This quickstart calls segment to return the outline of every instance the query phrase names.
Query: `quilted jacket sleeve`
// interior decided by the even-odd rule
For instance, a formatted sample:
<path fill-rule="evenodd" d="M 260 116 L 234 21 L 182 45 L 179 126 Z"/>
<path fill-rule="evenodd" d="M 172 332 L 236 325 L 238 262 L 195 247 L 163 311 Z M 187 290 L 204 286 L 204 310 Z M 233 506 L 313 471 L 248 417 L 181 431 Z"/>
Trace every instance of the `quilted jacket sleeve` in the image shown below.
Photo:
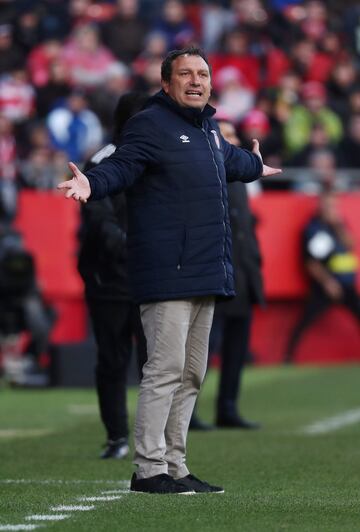
<path fill-rule="evenodd" d="M 250 182 L 255 180 L 261 177 L 263 169 L 263 165 L 260 157 L 245 149 L 237 147 L 229 143 L 223 138 L 222 138 L 224 153 L 224 159 L 227 178 L 229 182 L 235 181 Z"/>
<path fill-rule="evenodd" d="M 158 161 L 161 146 L 157 135 L 155 126 L 143 112 L 129 120 L 120 141 L 119 145 L 113 154 L 94 168 L 85 173 L 90 182 L 91 192 L 90 200 L 97 200 L 120 192 L 132 185 L 143 173 L 147 165 L 154 164 Z"/>

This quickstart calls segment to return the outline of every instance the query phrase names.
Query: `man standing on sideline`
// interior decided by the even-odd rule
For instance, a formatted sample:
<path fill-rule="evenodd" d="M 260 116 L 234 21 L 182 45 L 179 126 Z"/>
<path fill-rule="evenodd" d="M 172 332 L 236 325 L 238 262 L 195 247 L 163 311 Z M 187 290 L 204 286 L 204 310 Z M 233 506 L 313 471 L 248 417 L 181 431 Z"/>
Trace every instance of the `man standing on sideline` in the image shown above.
<path fill-rule="evenodd" d="M 137 355 L 140 371 L 146 360 L 146 343 L 141 324 L 138 306 L 132 302 L 127 271 L 127 252 L 126 248 L 127 230 L 126 201 L 125 194 L 121 193 L 98 201 L 82 204 L 81 215 L 80 246 L 78 269 L 84 282 L 86 300 L 91 318 L 97 346 L 96 387 L 101 418 L 106 430 L 107 442 L 100 458 L 124 458 L 129 452 L 128 438 L 127 393 L 127 373 L 132 351 L 132 340 L 135 335 L 137 342 Z M 148 97 L 144 92 L 130 92 L 120 96 L 114 115 L 114 143 L 108 144 L 95 154 L 85 165 L 84 171 L 90 170 L 114 152 L 122 131 L 128 119 L 143 108 Z"/>
<path fill-rule="evenodd" d="M 68 163 L 74 175 L 72 179 L 59 185 L 67 197 L 84 202 L 128 189 L 128 227 L 129 272 L 135 300 L 140 304 L 141 317 L 147 342 L 147 361 L 143 369 L 135 427 L 135 463 L 138 467 L 132 478 L 130 490 L 151 493 L 223 492 L 222 488 L 212 486 L 191 475 L 186 465 L 186 441 L 191 414 L 206 370 L 209 336 L 216 297 L 228 298 L 235 295 L 231 255 L 231 233 L 228 214 L 226 180 L 250 181 L 280 171 L 262 164 L 258 141 L 254 141 L 253 153 L 232 146 L 223 139 L 213 116 L 215 109 L 208 105 L 211 89 L 211 74 L 208 62 L 201 49 L 189 48 L 169 53 L 161 65 L 162 90 L 152 98 L 145 109 L 129 120 L 118 148 L 113 155 L 85 176 L 73 163 Z"/>

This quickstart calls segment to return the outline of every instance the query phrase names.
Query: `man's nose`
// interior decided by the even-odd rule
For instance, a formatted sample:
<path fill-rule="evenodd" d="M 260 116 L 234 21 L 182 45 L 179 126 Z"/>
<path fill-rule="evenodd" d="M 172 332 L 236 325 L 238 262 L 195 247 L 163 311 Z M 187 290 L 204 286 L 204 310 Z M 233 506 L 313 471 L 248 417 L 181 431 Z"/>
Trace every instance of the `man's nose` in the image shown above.
<path fill-rule="evenodd" d="M 200 85 L 200 78 L 197 74 L 193 74 L 191 78 L 191 84 L 194 85 Z"/>

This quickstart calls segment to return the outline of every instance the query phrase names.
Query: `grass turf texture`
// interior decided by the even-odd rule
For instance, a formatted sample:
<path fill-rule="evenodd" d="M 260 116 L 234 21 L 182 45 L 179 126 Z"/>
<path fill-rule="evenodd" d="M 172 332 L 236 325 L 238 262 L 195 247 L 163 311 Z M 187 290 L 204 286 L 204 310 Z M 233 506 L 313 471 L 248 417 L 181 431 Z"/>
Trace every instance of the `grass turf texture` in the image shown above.
<path fill-rule="evenodd" d="M 95 504 L 94 511 L 64 512 L 72 516 L 67 520 L 42 524 L 38 530 L 65 531 L 195 531 L 308 531 L 331 532 L 359 531 L 360 525 L 360 502 L 359 473 L 360 469 L 359 424 L 353 424 L 329 433 L 309 436 L 300 431 L 306 425 L 359 407 L 360 366 L 338 366 L 326 368 L 304 367 L 251 368 L 246 371 L 243 390 L 242 411 L 248 418 L 263 422 L 263 430 L 251 432 L 224 429 L 205 433 L 190 432 L 188 444 L 188 463 L 192 472 L 201 478 L 225 487 L 225 495 L 163 496 L 124 493 L 120 500 L 90 503 L 80 502 L 79 497 L 100 495 L 102 491 L 125 488 L 118 480 L 129 480 L 133 469 L 130 458 L 120 461 L 98 459 L 100 446 L 105 437 L 98 416 L 94 390 L 14 390 L 3 387 L 0 391 L 1 404 L 0 417 L 0 525 L 26 523 L 25 515 L 48 514 L 51 506 L 75 504 Z M 212 421 L 217 375 L 216 371 L 211 371 L 206 380 L 199 402 L 199 414 L 204 420 Z M 136 389 L 130 389 L 129 400 L 132 426 L 136 400 Z M 23 482 L 6 482 L 17 479 Z"/>

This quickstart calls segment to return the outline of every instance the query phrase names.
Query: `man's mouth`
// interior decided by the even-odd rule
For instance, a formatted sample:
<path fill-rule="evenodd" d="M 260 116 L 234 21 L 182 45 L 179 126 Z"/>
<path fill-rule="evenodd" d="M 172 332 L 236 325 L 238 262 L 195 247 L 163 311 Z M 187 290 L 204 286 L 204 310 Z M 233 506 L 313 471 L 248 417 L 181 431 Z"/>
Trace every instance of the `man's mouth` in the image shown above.
<path fill-rule="evenodd" d="M 184 93 L 187 95 L 200 97 L 202 96 L 202 92 L 201 91 L 193 90 L 189 90 Z"/>

